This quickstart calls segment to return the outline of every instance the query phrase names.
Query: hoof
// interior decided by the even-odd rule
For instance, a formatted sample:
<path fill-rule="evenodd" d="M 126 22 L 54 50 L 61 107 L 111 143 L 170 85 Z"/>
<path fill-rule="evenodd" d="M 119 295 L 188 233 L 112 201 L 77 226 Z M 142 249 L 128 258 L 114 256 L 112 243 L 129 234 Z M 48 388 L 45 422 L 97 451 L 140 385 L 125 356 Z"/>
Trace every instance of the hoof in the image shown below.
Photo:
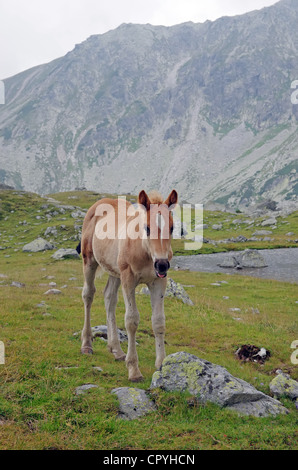
<path fill-rule="evenodd" d="M 85 355 L 92 355 L 93 353 L 93 349 L 90 347 L 82 347 L 81 349 L 81 353 Z"/>
<path fill-rule="evenodd" d="M 115 360 L 118 361 L 125 361 L 126 357 L 126 354 L 122 354 L 124 355 L 119 356 L 121 355 L 117 356 L 115 354 Z"/>
<path fill-rule="evenodd" d="M 126 357 L 126 354 L 122 351 L 118 352 L 109 350 L 113 354 L 115 361 L 125 361 Z"/>
<path fill-rule="evenodd" d="M 141 376 L 129 378 L 130 381 L 134 383 L 142 382 L 144 379 L 144 378 L 141 374 Z"/>

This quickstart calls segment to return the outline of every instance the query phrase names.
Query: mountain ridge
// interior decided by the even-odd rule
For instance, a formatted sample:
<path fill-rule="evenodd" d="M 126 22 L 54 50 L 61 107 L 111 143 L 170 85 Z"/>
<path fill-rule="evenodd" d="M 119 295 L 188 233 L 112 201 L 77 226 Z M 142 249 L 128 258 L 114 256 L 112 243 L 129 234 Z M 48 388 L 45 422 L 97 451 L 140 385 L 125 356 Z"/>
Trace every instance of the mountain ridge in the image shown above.
<path fill-rule="evenodd" d="M 297 52 L 298 48 L 298 5 L 292 0 L 282 0 L 273 6 L 234 17 L 224 17 L 213 22 L 197 23 L 189 22 L 170 27 L 162 26 L 124 24 L 104 34 L 91 36 L 63 57 L 28 70 L 6 80 L 6 105 L 0 108 L 0 182 L 42 194 L 83 186 L 93 190 L 117 193 L 137 192 L 141 187 L 158 189 L 165 193 L 174 186 L 181 194 L 183 199 L 201 203 L 212 200 L 236 207 L 253 205 L 267 199 L 273 199 L 282 204 L 297 202 L 298 106 L 291 103 L 291 83 L 298 78 Z"/>

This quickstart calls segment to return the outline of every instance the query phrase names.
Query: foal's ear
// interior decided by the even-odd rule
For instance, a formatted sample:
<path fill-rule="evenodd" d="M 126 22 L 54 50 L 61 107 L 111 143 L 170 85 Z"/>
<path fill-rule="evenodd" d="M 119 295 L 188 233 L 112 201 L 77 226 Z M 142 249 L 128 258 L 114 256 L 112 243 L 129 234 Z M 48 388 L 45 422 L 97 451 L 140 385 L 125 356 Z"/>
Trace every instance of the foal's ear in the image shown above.
<path fill-rule="evenodd" d="M 150 210 L 150 206 L 151 202 L 148 196 L 144 190 L 142 190 L 139 194 L 138 198 L 138 202 L 139 204 L 144 206 L 148 212 Z"/>
<path fill-rule="evenodd" d="M 177 190 L 172 190 L 172 191 L 168 197 L 165 201 L 164 204 L 166 204 L 172 210 L 174 209 L 178 201 L 178 195 L 176 191 Z"/>

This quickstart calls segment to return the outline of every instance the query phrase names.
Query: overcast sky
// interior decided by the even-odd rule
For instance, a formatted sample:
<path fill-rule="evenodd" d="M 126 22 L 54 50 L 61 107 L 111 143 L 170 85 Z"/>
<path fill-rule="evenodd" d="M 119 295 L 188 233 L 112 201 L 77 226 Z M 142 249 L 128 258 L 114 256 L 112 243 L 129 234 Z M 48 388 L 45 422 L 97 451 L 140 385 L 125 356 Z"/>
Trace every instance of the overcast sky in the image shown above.
<path fill-rule="evenodd" d="M 278 0 L 132 0 L 0 0 L 0 80 L 37 65 L 48 62 L 67 53 L 74 48 L 75 44 L 83 41 L 93 34 L 101 34 L 117 27 L 123 23 L 136 23 L 168 26 L 188 21 L 197 22 L 203 22 L 208 19 L 213 20 L 222 16 L 240 14 L 274 4 Z"/>

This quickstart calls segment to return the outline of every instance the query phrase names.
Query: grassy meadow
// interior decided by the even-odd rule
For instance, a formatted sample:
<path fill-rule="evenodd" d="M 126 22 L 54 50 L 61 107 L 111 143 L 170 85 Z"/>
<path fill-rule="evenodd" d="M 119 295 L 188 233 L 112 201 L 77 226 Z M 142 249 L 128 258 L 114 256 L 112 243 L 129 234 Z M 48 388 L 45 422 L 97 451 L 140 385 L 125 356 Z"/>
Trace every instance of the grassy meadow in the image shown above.
<path fill-rule="evenodd" d="M 83 281 L 81 260 L 54 261 L 51 257 L 52 251 L 31 254 L 22 252 L 22 245 L 42 235 L 48 226 L 57 226 L 58 236 L 52 240 L 58 247 L 73 248 L 77 245 L 76 233 L 73 228 L 75 221 L 68 209 L 46 219 L 45 212 L 54 213 L 51 203 L 37 195 L 4 190 L 0 194 L 0 275 L 0 340 L 5 344 L 5 364 L 0 365 L 0 449 L 121 450 L 198 450 L 209 449 L 224 450 L 297 449 L 298 419 L 296 404 L 285 398 L 280 399 L 290 414 L 268 418 L 240 417 L 235 413 L 212 404 L 200 405 L 189 395 L 154 390 L 152 397 L 158 406 L 158 411 L 135 421 L 125 421 L 118 418 L 118 400 L 111 392 L 112 388 L 130 386 L 124 362 L 114 362 L 103 340 L 95 338 L 93 357 L 80 355 L 80 335 L 75 335 L 83 327 L 83 305 L 81 297 Z M 298 338 L 297 303 L 298 299 L 297 284 L 215 273 L 195 273 L 171 270 L 169 275 L 184 286 L 195 306 L 189 306 L 174 298 L 165 299 L 166 325 L 166 354 L 184 350 L 227 368 L 231 374 L 247 381 L 266 394 L 270 394 L 269 384 L 278 368 L 288 372 L 298 381 L 298 367 L 291 364 L 291 343 Z M 149 297 L 138 293 L 137 298 L 141 319 L 137 335 L 140 368 L 145 380 L 136 387 L 149 389 L 154 368 L 155 354 L 154 339 L 151 326 L 151 309 Z M 251 344 L 268 349 L 272 357 L 263 365 L 255 363 L 240 363 L 235 356 L 235 351 L 241 344 Z M 104 305 L 102 293 L 107 279 L 106 275 L 96 281 L 97 292 L 92 308 L 92 326 L 106 324 Z M 63 203 L 86 208 L 99 197 L 95 194 L 74 192 L 52 195 Z M 279 222 L 274 234 L 279 243 L 288 244 L 286 232 L 297 232 L 297 212 Z M 222 221 L 225 231 L 231 235 L 232 222 L 223 222 L 231 215 L 215 213 L 207 213 L 208 223 Z M 124 301 L 120 290 L 116 315 L 119 328 L 124 329 Z M 75 393 L 76 387 L 89 383 L 99 386 L 78 397 Z M 61 291 L 61 295 L 44 295 L 52 281 Z M 11 286 L 12 282 L 24 283 L 22 288 Z M 231 219 L 242 218 L 244 214 L 232 214 Z M 239 224 L 239 233 L 244 233 L 243 225 Z M 225 281 L 220 287 L 210 284 Z M 215 236 L 227 237 L 216 232 Z M 181 247 L 175 246 L 176 254 Z M 202 251 L 210 249 L 207 245 Z"/>

